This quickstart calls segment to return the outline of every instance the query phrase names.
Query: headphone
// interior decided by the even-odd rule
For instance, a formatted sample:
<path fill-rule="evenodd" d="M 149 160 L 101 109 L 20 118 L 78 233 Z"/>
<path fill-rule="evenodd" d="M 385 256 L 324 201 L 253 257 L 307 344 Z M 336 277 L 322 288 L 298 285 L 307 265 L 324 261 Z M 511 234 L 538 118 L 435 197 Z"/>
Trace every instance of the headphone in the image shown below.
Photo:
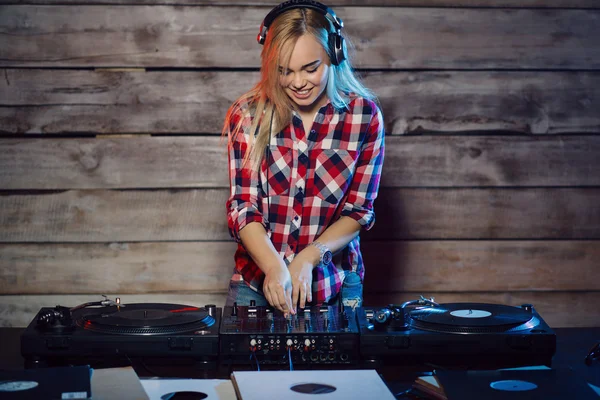
<path fill-rule="evenodd" d="M 258 44 L 264 44 L 269 27 L 278 16 L 289 10 L 297 8 L 308 8 L 319 12 L 325 16 L 325 18 L 331 22 L 336 32 L 329 32 L 328 43 L 332 56 L 331 63 L 338 66 L 346 57 L 344 51 L 344 40 L 341 34 L 341 30 L 343 27 L 343 22 L 340 18 L 336 16 L 332 9 L 319 2 L 310 0 L 288 0 L 278 5 L 269 12 L 261 24 L 259 33 L 257 37 Z"/>

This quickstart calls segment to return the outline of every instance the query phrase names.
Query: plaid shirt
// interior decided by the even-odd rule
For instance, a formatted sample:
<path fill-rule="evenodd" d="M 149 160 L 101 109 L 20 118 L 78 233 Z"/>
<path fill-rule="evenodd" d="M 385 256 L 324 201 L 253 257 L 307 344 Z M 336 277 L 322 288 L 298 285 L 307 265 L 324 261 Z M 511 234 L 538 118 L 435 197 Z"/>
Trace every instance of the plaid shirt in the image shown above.
<path fill-rule="evenodd" d="M 264 226 L 275 248 L 288 266 L 297 253 L 319 237 L 321 233 L 341 216 L 353 218 L 368 230 L 374 223 L 373 203 L 377 195 L 384 153 L 384 127 L 381 113 L 375 102 L 355 96 L 344 110 L 336 110 L 329 101 L 316 115 L 310 132 L 305 132 L 300 116 L 294 112 L 291 124 L 271 138 L 269 148 L 261 164 L 260 173 L 251 167 L 251 161 L 242 167 L 253 117 L 249 111 L 248 104 L 241 101 L 236 104 L 229 126 L 230 143 L 229 152 L 230 198 L 227 203 L 229 233 L 239 243 L 235 256 L 235 270 L 253 290 L 262 291 L 264 275 L 241 244 L 239 231 L 251 222 L 259 222 Z M 360 248 L 360 240 L 358 236 L 342 250 L 335 254 L 331 263 L 313 269 L 313 303 L 320 304 L 330 301 L 339 293 L 346 273 L 353 271 L 364 277 L 364 266 Z M 241 118 L 243 134 L 230 135 Z"/>

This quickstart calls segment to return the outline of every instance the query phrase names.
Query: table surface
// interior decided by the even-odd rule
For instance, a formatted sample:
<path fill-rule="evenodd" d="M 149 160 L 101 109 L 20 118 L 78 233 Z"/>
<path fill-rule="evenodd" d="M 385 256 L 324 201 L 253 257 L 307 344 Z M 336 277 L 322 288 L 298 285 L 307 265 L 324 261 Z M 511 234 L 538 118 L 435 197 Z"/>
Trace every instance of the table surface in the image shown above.
<path fill-rule="evenodd" d="M 552 368 L 570 368 L 585 379 L 589 383 L 600 387 L 600 361 L 596 361 L 590 366 L 585 364 L 584 359 L 592 347 L 600 341 L 600 327 L 592 327 L 588 328 L 554 328 L 557 338 L 557 351 L 552 362 Z M 20 336 L 25 328 L 0 328 L 0 370 L 24 369 L 24 361 L 20 353 Z M 413 382 L 419 371 L 408 369 L 393 388 L 400 390 Z"/>

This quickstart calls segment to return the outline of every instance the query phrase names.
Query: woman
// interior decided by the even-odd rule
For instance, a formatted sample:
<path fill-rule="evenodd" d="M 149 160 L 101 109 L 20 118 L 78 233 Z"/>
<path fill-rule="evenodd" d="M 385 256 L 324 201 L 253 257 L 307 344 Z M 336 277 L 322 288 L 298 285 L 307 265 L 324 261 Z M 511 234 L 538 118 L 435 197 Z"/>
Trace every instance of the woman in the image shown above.
<path fill-rule="evenodd" d="M 224 127 L 229 140 L 230 197 L 227 203 L 229 231 L 239 245 L 235 255 L 235 267 L 226 304 L 247 305 L 251 299 L 258 305 L 271 305 L 287 315 L 310 304 L 334 304 L 338 302 L 355 307 L 361 304 L 364 269 L 359 240 L 360 229 L 370 229 L 374 223 L 373 202 L 377 196 L 383 159 L 384 141 L 383 119 L 373 94 L 358 81 L 347 57 L 345 40 L 341 32 L 343 24 L 328 7 L 316 2 L 288 1 L 274 8 L 263 21 L 258 39 L 264 45 L 261 55 L 261 78 L 254 88 L 239 98 L 228 111 Z"/>

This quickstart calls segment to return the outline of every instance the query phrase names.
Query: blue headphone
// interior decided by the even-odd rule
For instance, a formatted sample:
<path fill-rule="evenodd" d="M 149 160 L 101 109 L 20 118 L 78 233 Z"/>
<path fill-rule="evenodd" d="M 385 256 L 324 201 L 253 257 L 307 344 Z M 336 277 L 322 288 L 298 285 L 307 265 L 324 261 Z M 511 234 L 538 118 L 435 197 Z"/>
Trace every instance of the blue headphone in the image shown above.
<path fill-rule="evenodd" d="M 261 24 L 259 33 L 257 37 L 258 44 L 264 44 L 269 27 L 278 16 L 289 10 L 297 8 L 307 8 L 315 10 L 324 15 L 326 19 L 330 21 L 336 31 L 329 33 L 328 42 L 332 56 L 331 63 L 338 66 L 346 57 L 344 51 L 344 40 L 341 34 L 341 30 L 343 27 L 343 22 L 340 18 L 336 16 L 332 9 L 319 2 L 310 0 L 289 0 L 278 5 L 269 12 Z"/>

